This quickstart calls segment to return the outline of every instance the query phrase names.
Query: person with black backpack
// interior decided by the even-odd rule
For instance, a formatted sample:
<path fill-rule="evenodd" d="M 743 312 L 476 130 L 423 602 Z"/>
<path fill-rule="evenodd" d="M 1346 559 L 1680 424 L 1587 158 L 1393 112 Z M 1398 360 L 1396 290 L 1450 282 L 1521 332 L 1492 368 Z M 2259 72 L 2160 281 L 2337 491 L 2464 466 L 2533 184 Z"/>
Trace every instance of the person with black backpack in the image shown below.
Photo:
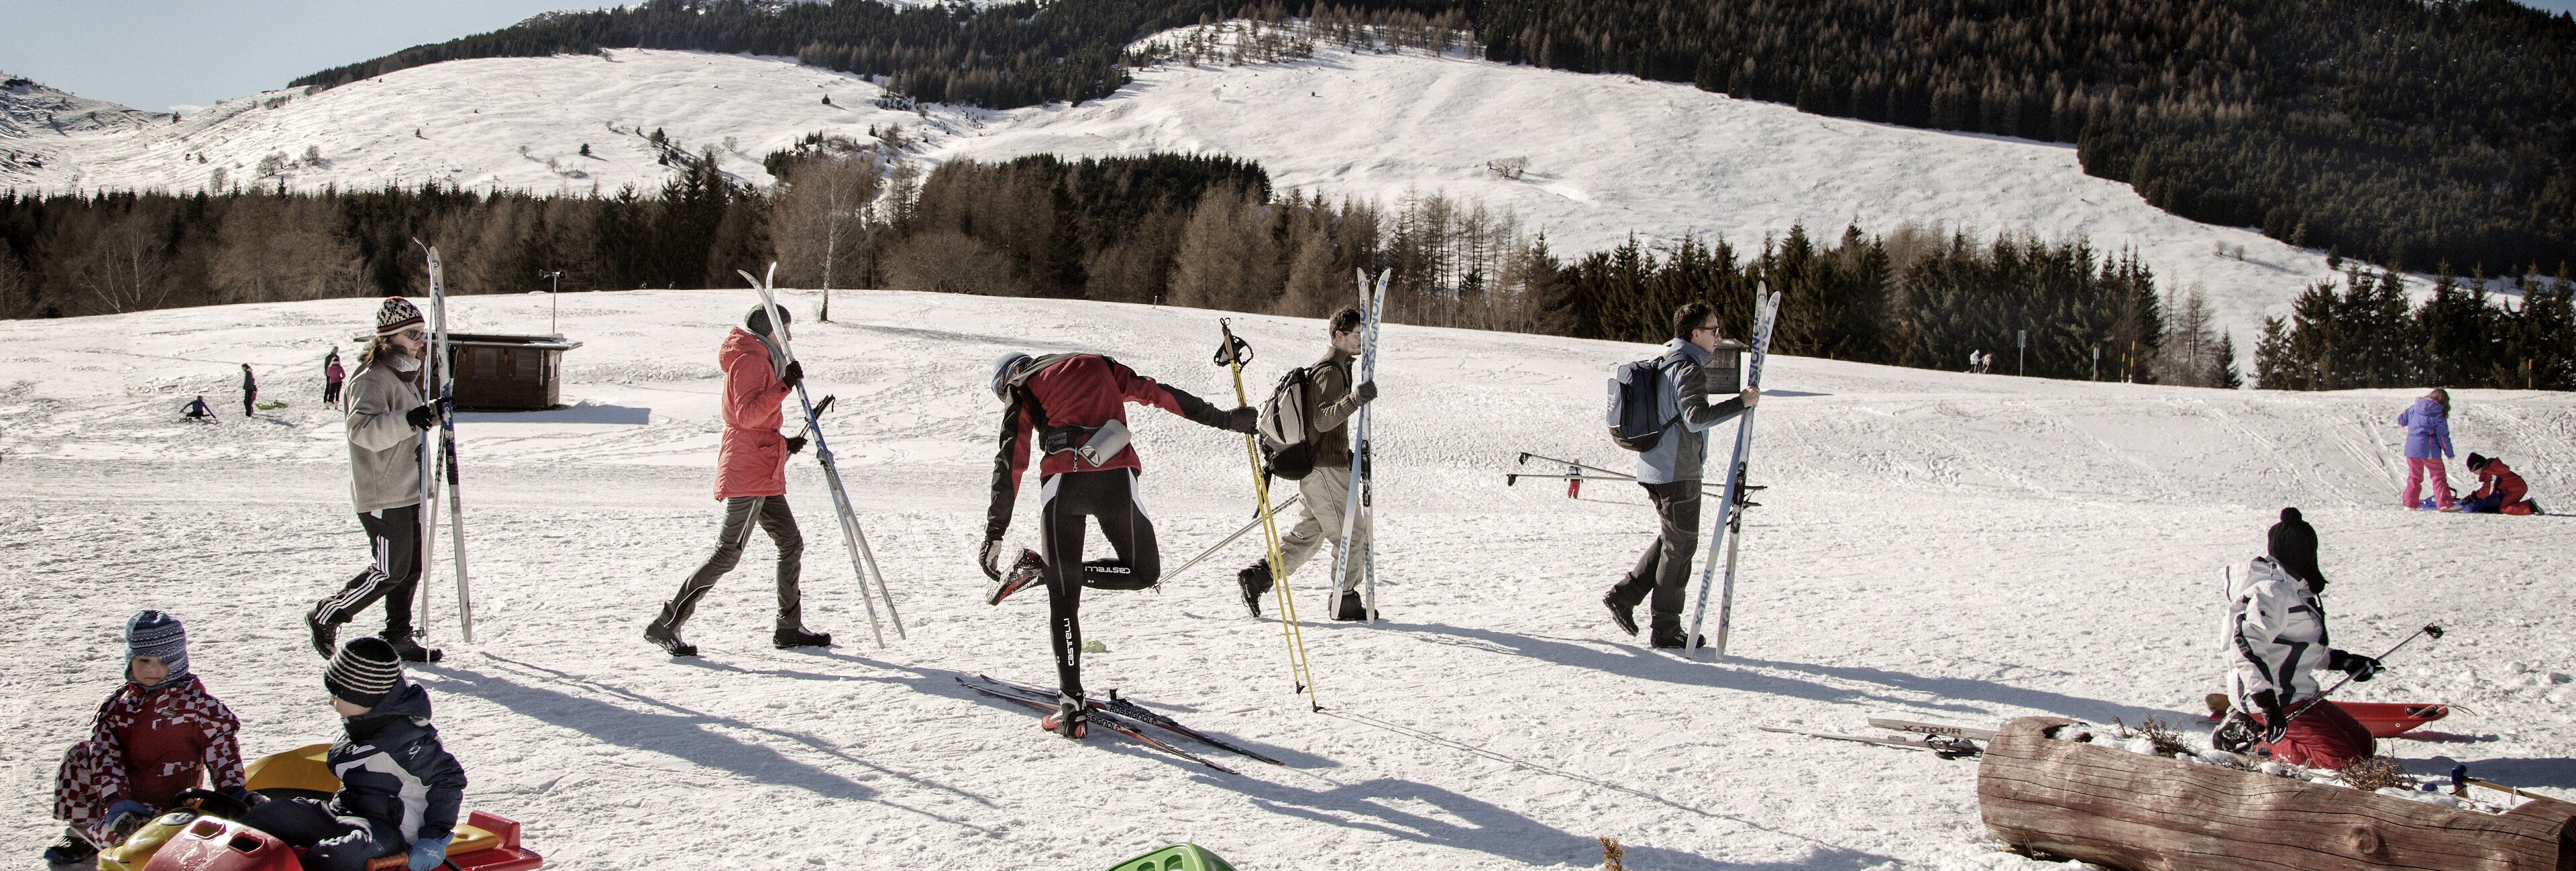
<path fill-rule="evenodd" d="M 1271 455 L 1272 474 L 1297 480 L 1303 514 L 1280 541 L 1280 578 L 1288 577 L 1322 550 L 1326 541 L 1340 541 L 1349 496 L 1352 454 L 1347 424 L 1361 407 L 1378 396 L 1374 381 L 1354 383 L 1354 363 L 1365 342 L 1362 313 L 1356 307 L 1344 307 L 1329 320 L 1329 347 L 1323 359 L 1284 378 L 1279 389 L 1299 395 L 1273 395 L 1276 404 L 1264 424 L 1294 423 L 1296 443 Z M 1364 569 L 1362 560 L 1351 557 L 1328 602 L 1334 621 L 1365 621 L 1369 615 L 1357 591 Z M 1272 590 L 1273 574 L 1267 557 L 1238 572 L 1238 583 L 1246 607 L 1258 617 L 1260 597 Z M 1365 510 L 1356 518 L 1350 540 L 1339 544 L 1354 553 L 1363 552 L 1371 535 L 1371 519 Z M 1281 440 L 1291 433 L 1265 433 L 1267 439 Z"/>
<path fill-rule="evenodd" d="M 1688 575 L 1700 534 L 1700 511 L 1707 446 L 1705 431 L 1759 404 L 1760 388 L 1747 386 L 1738 395 L 1712 404 L 1703 369 L 1712 363 L 1721 338 L 1715 307 L 1704 300 L 1681 306 L 1673 316 L 1674 336 L 1659 357 L 1623 368 L 1622 378 L 1612 384 L 1614 398 L 1625 384 L 1652 388 L 1613 408 L 1612 435 L 1622 446 L 1638 452 L 1637 480 L 1650 496 L 1659 520 L 1659 534 L 1630 571 L 1602 597 L 1616 625 L 1632 637 L 1639 631 L 1633 610 L 1651 594 L 1651 645 L 1657 648 L 1681 648 L 1687 643 L 1679 622 Z M 1648 434 L 1622 434 L 1621 418 L 1649 410 L 1645 397 L 1652 396 L 1651 412 L 1662 426 Z"/>

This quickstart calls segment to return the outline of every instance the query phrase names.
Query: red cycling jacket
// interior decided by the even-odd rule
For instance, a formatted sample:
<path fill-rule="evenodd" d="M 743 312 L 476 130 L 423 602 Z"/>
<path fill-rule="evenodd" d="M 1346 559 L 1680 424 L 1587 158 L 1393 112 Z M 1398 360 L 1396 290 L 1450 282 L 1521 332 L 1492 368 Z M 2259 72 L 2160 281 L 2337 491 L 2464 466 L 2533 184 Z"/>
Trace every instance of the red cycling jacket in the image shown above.
<path fill-rule="evenodd" d="M 1101 354 L 1061 354 L 1036 358 L 1011 381 L 1009 404 L 1005 411 L 993 482 L 986 540 L 1000 539 L 1008 527 L 1018 488 L 1039 430 L 1075 427 L 1092 430 L 1110 421 L 1126 422 L 1125 405 L 1130 402 L 1152 406 L 1207 426 L 1224 427 L 1224 412 L 1189 393 L 1162 385 Z M 1076 471 L 1143 468 L 1132 444 L 1098 466 L 1091 466 L 1070 450 L 1047 454 L 1040 465 L 1040 477 Z"/>

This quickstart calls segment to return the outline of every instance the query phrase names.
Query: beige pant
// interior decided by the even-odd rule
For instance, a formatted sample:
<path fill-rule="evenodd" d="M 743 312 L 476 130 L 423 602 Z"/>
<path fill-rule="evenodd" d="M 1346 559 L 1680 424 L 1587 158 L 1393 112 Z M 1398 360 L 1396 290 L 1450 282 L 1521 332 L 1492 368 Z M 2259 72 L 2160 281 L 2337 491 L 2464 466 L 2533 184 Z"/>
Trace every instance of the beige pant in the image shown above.
<path fill-rule="evenodd" d="M 1297 569 L 1322 552 L 1327 541 L 1339 546 L 1343 530 L 1345 505 L 1350 495 L 1350 470 L 1346 468 L 1324 468 L 1318 467 L 1298 482 L 1303 514 L 1281 541 L 1282 577 L 1292 575 Z M 1339 588 L 1346 591 L 1357 589 L 1364 567 L 1363 559 L 1371 534 L 1371 512 L 1362 511 L 1352 532 L 1351 554 Z"/>

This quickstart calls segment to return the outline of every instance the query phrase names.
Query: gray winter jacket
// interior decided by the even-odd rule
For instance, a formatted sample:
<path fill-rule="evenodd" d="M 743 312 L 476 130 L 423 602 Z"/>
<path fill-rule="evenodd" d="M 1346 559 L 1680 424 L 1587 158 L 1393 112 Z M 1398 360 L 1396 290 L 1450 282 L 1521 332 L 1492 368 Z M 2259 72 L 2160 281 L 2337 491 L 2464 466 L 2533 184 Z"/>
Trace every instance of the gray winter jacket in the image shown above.
<path fill-rule="evenodd" d="M 419 370 L 419 362 L 389 350 L 350 378 L 344 398 L 347 404 L 345 424 L 350 456 L 351 494 L 356 512 L 362 513 L 417 504 L 421 501 L 419 448 L 421 433 L 408 423 L 407 414 L 424 403 L 411 378 Z"/>
<path fill-rule="evenodd" d="M 1639 453 L 1636 474 L 1640 483 L 1659 484 L 1703 479 L 1707 448 L 1706 430 L 1743 412 L 1742 397 L 1730 396 L 1718 403 L 1710 404 L 1702 368 L 1711 361 L 1709 354 L 1693 344 L 1676 339 L 1666 342 L 1663 367 L 1670 390 L 1665 396 L 1661 415 L 1673 420 L 1652 450 Z"/>
<path fill-rule="evenodd" d="M 1351 435 L 1346 425 L 1359 408 L 1352 393 L 1356 356 L 1336 349 L 1329 350 L 1325 356 L 1310 368 L 1310 389 L 1307 394 L 1309 406 L 1305 414 L 1314 438 L 1314 468 L 1350 468 L 1352 461 Z"/>

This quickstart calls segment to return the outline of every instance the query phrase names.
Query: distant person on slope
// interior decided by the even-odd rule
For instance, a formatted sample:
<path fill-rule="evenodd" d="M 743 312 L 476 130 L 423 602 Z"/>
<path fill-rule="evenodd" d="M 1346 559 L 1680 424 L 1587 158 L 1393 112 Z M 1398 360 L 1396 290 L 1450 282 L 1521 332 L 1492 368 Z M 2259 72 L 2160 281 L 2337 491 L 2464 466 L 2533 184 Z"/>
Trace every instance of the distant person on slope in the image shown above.
<path fill-rule="evenodd" d="M 213 415 L 202 395 L 198 395 L 182 409 L 184 417 L 190 420 L 212 419 Z"/>
<path fill-rule="evenodd" d="M 386 298 L 380 306 L 375 334 L 361 357 L 361 368 L 350 382 L 344 424 L 349 453 L 352 503 L 370 543 L 371 562 L 348 581 L 344 589 L 316 603 L 306 617 L 316 654 L 329 658 L 337 649 L 338 627 L 378 600 L 383 602 L 386 626 L 380 636 L 409 661 L 438 661 L 443 653 L 418 644 L 413 624 L 414 596 L 420 576 L 421 439 L 424 431 L 435 424 L 444 409 L 425 404 L 416 382 L 422 372 L 427 340 L 418 309 L 399 296 Z"/>
<path fill-rule="evenodd" d="M 1159 384 L 1102 354 L 1066 353 L 1035 357 L 1013 351 L 997 360 L 988 387 L 1005 405 L 980 566 L 995 581 L 986 598 L 991 605 L 1042 579 L 1049 594 L 1049 636 L 1059 677 L 1059 711 L 1043 719 L 1042 726 L 1070 739 L 1084 737 L 1087 718 L 1080 672 L 1079 596 L 1082 587 L 1127 590 L 1150 588 L 1159 582 L 1160 559 L 1155 531 L 1136 490 L 1142 462 L 1129 442 L 1124 407 L 1131 402 L 1156 407 L 1200 424 L 1239 433 L 1255 432 L 1259 412 L 1247 406 L 1225 411 L 1188 393 Z M 1006 575 L 1000 563 L 1017 493 L 1033 447 L 1043 452 L 1040 551 L 1024 551 Z M 1096 519 L 1116 556 L 1112 559 L 1080 561 L 1089 519 Z"/>
<path fill-rule="evenodd" d="M 336 346 L 328 354 L 324 363 L 324 373 L 326 381 L 324 388 L 324 405 L 337 408 L 345 377 L 344 371 Z"/>
<path fill-rule="evenodd" d="M 1673 315 L 1674 338 L 1666 344 L 1661 364 L 1669 387 L 1662 417 L 1671 421 L 1652 449 L 1639 454 L 1636 478 L 1654 504 L 1660 532 L 1633 568 L 1602 597 L 1617 627 L 1632 636 L 1639 632 L 1633 610 L 1651 597 L 1651 646 L 1658 648 L 1681 648 L 1688 642 L 1680 625 L 1685 586 L 1701 533 L 1699 523 L 1708 429 L 1759 404 L 1760 390 L 1753 386 L 1712 405 L 1702 369 L 1712 363 L 1720 338 L 1716 308 L 1703 300 L 1681 306 Z"/>
<path fill-rule="evenodd" d="M 257 384 L 250 364 L 242 364 L 242 400 L 244 413 L 247 418 L 255 414 L 258 391 Z"/>
<path fill-rule="evenodd" d="M 2335 770 L 2375 754 L 2375 740 L 2368 730 L 2341 709 L 2324 701 L 2312 670 L 2322 668 L 2346 672 L 2356 681 L 2367 682 L 2382 668 L 2378 659 L 2331 648 L 2320 594 L 2326 583 L 2318 566 L 2318 536 L 2296 508 L 2284 508 L 2267 535 L 2267 556 L 2254 558 L 2229 584 L 2228 643 L 2236 655 L 2230 678 L 2231 712 L 2212 738 L 2215 745 L 2231 752 L 2255 752 L 2292 764 Z"/>
<path fill-rule="evenodd" d="M 2463 513 L 2496 513 L 2526 515 L 2541 513 L 2536 504 L 2525 498 L 2529 488 L 2523 478 L 2512 470 L 2499 458 L 2485 457 L 2474 452 L 2467 458 L 2467 466 L 2481 481 L 2480 487 L 2460 506 Z"/>
<path fill-rule="evenodd" d="M 742 326 L 730 330 L 719 348 L 719 365 L 726 375 L 719 409 L 725 426 L 720 442 L 714 498 L 726 506 L 715 551 L 684 582 L 644 631 L 644 637 L 674 656 L 696 656 L 697 648 L 683 640 L 682 631 L 698 604 L 719 579 L 737 566 L 755 524 L 770 537 L 777 551 L 776 582 L 777 609 L 772 642 L 777 649 L 831 645 L 830 634 L 807 631 L 802 622 L 800 581 L 803 541 L 786 496 L 785 463 L 807 443 L 804 436 L 782 436 L 783 406 L 802 377 L 801 364 L 787 359 L 784 346 L 791 317 L 782 307 L 773 332 L 766 307 L 752 307 Z"/>
<path fill-rule="evenodd" d="M 1982 368 L 1982 358 L 1981 351 L 1973 349 L 1968 356 L 1968 364 L 1965 371 L 1971 374 L 1979 373 Z"/>
<path fill-rule="evenodd" d="M 169 809 L 180 791 L 207 786 L 247 801 L 246 776 L 237 741 L 238 720 L 189 670 L 185 629 L 177 619 L 158 610 L 143 610 L 131 617 L 125 628 L 124 683 L 96 710 L 87 739 L 74 744 L 61 760 L 54 785 L 54 818 L 68 823 L 65 840 L 43 854 L 53 864 L 88 864 L 99 847 L 117 845 L 132 831 Z"/>
<path fill-rule="evenodd" d="M 2400 414 L 2397 423 L 2406 428 L 2405 455 L 2407 459 L 2407 474 L 2401 501 L 2406 509 L 2415 510 L 2421 506 L 2421 483 L 2428 474 L 2438 509 L 2445 512 L 2458 510 L 2448 483 L 2444 460 L 2455 456 L 2447 420 L 2451 402 L 2445 389 L 2434 388 Z"/>
<path fill-rule="evenodd" d="M 1347 424 L 1359 408 L 1377 397 L 1374 382 L 1360 382 L 1354 387 L 1353 363 L 1363 349 L 1362 316 L 1357 307 L 1344 307 L 1330 319 L 1327 354 L 1309 368 L 1309 386 L 1300 415 L 1308 430 L 1305 436 L 1312 450 L 1312 469 L 1298 484 L 1303 514 L 1280 541 L 1281 577 L 1288 577 L 1317 554 L 1327 541 L 1339 542 L 1350 492 L 1353 456 Z M 1367 620 L 1367 611 L 1356 592 L 1365 567 L 1357 557 L 1348 557 L 1343 575 L 1330 597 L 1329 610 L 1336 621 Z M 1260 596 L 1272 589 L 1273 577 L 1267 557 L 1238 572 L 1238 584 L 1246 606 L 1258 615 Z M 1351 554 L 1363 552 L 1372 533 L 1369 512 L 1362 511 L 1356 520 L 1348 547 Z"/>

